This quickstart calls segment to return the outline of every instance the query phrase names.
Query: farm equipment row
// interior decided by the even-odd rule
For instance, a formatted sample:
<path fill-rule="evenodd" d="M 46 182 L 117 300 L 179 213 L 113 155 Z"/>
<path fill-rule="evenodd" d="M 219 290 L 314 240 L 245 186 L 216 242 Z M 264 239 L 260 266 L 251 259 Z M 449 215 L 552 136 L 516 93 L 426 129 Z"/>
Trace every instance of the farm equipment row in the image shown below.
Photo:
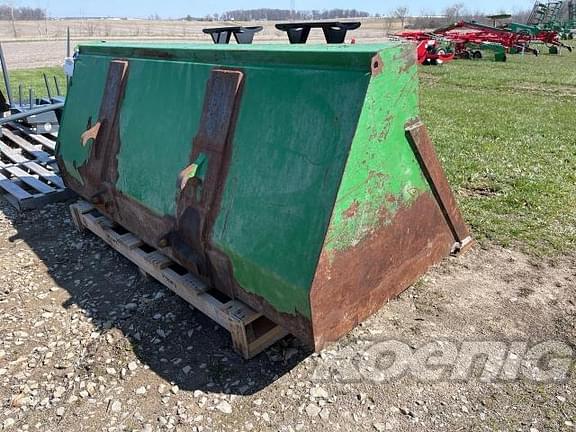
<path fill-rule="evenodd" d="M 433 32 L 415 32 L 411 31 L 398 34 L 401 38 L 419 42 L 417 49 L 418 63 L 428 65 L 435 65 L 450 61 L 454 59 L 482 59 L 484 51 L 490 51 L 494 52 L 496 61 L 506 61 L 506 57 L 507 49 L 501 43 L 485 39 L 481 36 L 473 32 L 449 34 L 449 33 L 444 34 Z"/>
<path fill-rule="evenodd" d="M 526 24 L 540 29 L 558 33 L 561 39 L 565 40 L 569 39 L 573 39 L 576 32 L 576 1 L 570 0 L 566 2 L 562 1 L 549 1 L 547 4 L 536 2 Z"/>
<path fill-rule="evenodd" d="M 574 2 L 567 2 L 569 22 L 561 22 L 559 18 L 560 14 L 563 10 L 563 2 L 536 3 L 535 7 L 526 24 L 516 23 L 508 23 L 501 26 L 496 26 L 496 20 L 510 17 L 509 15 L 493 16 L 494 26 L 487 25 L 472 21 L 462 21 L 431 31 L 406 31 L 396 34 L 401 38 L 419 42 L 418 49 L 418 59 L 421 64 L 437 64 L 457 58 L 462 59 L 478 59 L 483 57 L 483 51 L 493 51 L 495 61 L 505 62 L 508 54 L 529 53 L 539 56 L 540 50 L 537 46 L 545 45 L 549 50 L 549 54 L 558 54 L 562 48 L 572 52 L 572 47 L 561 41 L 572 35 L 572 31 L 567 28 L 576 27 L 576 22 L 569 21 L 574 19 Z"/>

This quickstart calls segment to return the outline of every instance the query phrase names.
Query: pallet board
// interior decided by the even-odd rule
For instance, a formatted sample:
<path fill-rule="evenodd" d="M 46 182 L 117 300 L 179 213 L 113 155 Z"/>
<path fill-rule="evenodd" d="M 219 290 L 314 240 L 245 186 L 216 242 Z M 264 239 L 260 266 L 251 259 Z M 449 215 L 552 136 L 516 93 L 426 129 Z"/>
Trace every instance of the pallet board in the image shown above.
<path fill-rule="evenodd" d="M 75 196 L 73 192 L 66 188 L 59 174 L 54 152 L 57 138 L 53 135 L 29 135 L 22 129 L 17 126 L 10 125 L 2 128 L 2 135 L 0 139 L 0 191 L 4 193 L 5 198 L 15 207 L 21 210 L 38 208 L 49 203 L 67 200 Z"/>
<path fill-rule="evenodd" d="M 141 272 L 154 278 L 230 332 L 234 349 L 246 359 L 252 358 L 286 336 L 288 332 L 268 319 L 263 315 L 237 300 L 228 298 L 223 294 L 212 289 L 198 278 L 180 266 L 160 251 L 147 245 L 137 237 L 103 215 L 90 204 L 84 201 L 80 201 L 70 206 L 73 223 L 81 231 L 90 231 L 96 235 L 121 254 L 138 266 Z"/>

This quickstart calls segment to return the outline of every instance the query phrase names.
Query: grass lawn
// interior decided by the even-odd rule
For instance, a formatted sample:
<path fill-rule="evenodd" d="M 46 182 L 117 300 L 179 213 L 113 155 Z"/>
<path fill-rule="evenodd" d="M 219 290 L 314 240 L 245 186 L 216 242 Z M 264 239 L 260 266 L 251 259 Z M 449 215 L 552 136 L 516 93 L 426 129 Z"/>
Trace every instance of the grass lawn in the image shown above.
<path fill-rule="evenodd" d="M 421 67 L 421 95 L 422 115 L 428 126 L 450 181 L 455 191 L 466 219 L 472 227 L 476 238 L 508 246 L 512 245 L 535 254 L 552 255 L 574 252 L 576 248 L 576 54 L 563 51 L 561 56 L 509 56 L 508 63 L 496 63 L 487 59 L 480 61 L 457 61 L 438 67 Z"/>
<path fill-rule="evenodd" d="M 13 98 L 17 100 L 18 98 L 18 85 L 22 83 L 23 89 L 23 97 L 24 101 L 28 101 L 28 90 L 31 86 L 33 88 L 35 97 L 47 97 L 47 92 L 43 76 L 44 72 L 47 76 L 51 90 L 54 96 L 56 92 L 53 76 L 57 77 L 61 93 L 65 93 L 66 89 L 66 80 L 62 67 L 53 67 L 51 68 L 31 69 L 10 71 L 10 78 Z M 4 85 L 3 81 L 0 85 L 0 87 L 4 93 Z"/>
<path fill-rule="evenodd" d="M 573 253 L 576 248 L 576 53 L 563 52 L 561 56 L 509 56 L 508 63 L 496 63 L 487 58 L 481 61 L 455 61 L 440 67 L 421 67 L 422 116 L 429 127 L 437 149 L 465 216 L 478 240 L 516 247 L 535 254 L 550 255 Z M 14 71 L 12 78 L 13 86 L 21 82 L 33 86 L 37 95 L 46 95 L 42 73 L 58 76 L 63 88 L 65 80 L 61 68 Z"/>

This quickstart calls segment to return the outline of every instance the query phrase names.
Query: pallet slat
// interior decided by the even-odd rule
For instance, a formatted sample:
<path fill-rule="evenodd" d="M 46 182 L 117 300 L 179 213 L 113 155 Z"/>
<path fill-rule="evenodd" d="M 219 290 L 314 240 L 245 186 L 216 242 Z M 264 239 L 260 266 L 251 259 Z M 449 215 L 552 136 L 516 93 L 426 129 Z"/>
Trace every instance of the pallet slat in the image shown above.
<path fill-rule="evenodd" d="M 147 254 L 146 260 L 147 259 L 153 265 L 157 268 L 159 269 L 163 269 L 173 264 L 173 261 L 170 259 L 165 255 L 158 251 L 154 251 L 152 252 Z"/>
<path fill-rule="evenodd" d="M 63 180 L 59 175 L 56 160 L 54 154 L 55 142 L 44 136 L 38 135 L 28 135 L 24 129 L 16 124 L 10 124 L 1 128 L 0 147 L 0 172 L 2 176 L 0 188 L 8 202 L 20 210 L 39 208 L 49 203 L 67 200 L 75 196 L 73 192 L 65 187 Z"/>
<path fill-rule="evenodd" d="M 55 149 L 57 136 L 52 134 L 48 134 L 53 138 L 53 140 L 42 135 L 30 134 L 29 136 L 26 132 L 25 128 L 17 124 L 13 124 L 13 128 L 27 135 L 31 140 L 36 141 L 40 145 L 47 149 L 54 155 Z"/>
<path fill-rule="evenodd" d="M 42 166 L 38 163 L 29 161 L 18 164 L 4 164 L 0 165 L 1 183 L 1 188 L 7 201 L 19 210 L 25 210 L 39 208 L 47 204 L 55 202 L 64 201 L 75 196 L 74 192 L 66 188 L 62 180 L 58 175 Z"/>
<path fill-rule="evenodd" d="M 32 198 L 32 195 L 27 192 L 12 181 L 0 173 L 0 187 L 7 192 L 12 196 L 19 200 L 26 200 Z"/>
<path fill-rule="evenodd" d="M 15 134 L 7 129 L 3 129 L 3 136 L 23 150 L 31 155 L 34 159 L 42 161 L 46 161 L 53 156 L 42 150 L 40 145 L 35 145 L 29 142 L 25 139 Z"/>
<path fill-rule="evenodd" d="M 141 271 L 157 280 L 169 289 L 230 332 L 234 349 L 247 359 L 254 357 L 288 334 L 283 328 L 271 322 L 260 313 L 241 302 L 233 299 L 223 302 L 211 294 L 211 290 L 209 286 L 189 272 L 182 274 L 174 269 L 177 264 L 159 250 L 148 252 L 140 247 L 146 244 L 131 232 L 121 234 L 116 231 L 119 226 L 101 214 L 91 205 L 83 200 L 70 206 L 73 222 L 80 231 L 89 230 L 117 251 L 138 266 Z M 266 330 L 257 332 L 254 326 L 263 320 L 265 326 L 260 326 Z"/>
<path fill-rule="evenodd" d="M 48 181 L 60 188 L 64 190 L 65 186 L 64 183 L 60 176 L 58 176 L 56 172 L 49 170 L 35 162 L 25 162 L 20 165 L 26 168 Z"/>
<path fill-rule="evenodd" d="M 127 233 L 119 237 L 118 240 L 125 246 L 130 249 L 134 249 L 143 245 L 144 244 L 139 238 L 135 236 L 131 233 Z"/>
<path fill-rule="evenodd" d="M 3 169 L 11 174 L 16 178 L 34 189 L 39 192 L 45 194 L 50 193 L 55 191 L 55 189 L 42 182 L 17 166 L 10 166 Z"/>
<path fill-rule="evenodd" d="M 0 153 L 10 160 L 14 163 L 21 163 L 29 161 L 30 160 L 25 157 L 19 152 L 2 142 L 0 142 Z"/>

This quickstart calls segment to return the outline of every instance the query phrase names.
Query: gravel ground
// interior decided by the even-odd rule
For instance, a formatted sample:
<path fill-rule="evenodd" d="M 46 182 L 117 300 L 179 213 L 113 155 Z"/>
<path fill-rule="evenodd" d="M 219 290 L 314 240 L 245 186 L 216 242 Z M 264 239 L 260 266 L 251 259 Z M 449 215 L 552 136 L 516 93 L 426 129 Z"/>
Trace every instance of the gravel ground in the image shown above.
<path fill-rule="evenodd" d="M 465 378 L 450 373 L 435 379 L 414 373 L 380 382 L 376 372 L 389 369 L 379 361 L 371 361 L 376 349 L 392 339 L 414 351 L 433 340 L 457 346 L 464 341 L 527 342 L 530 346 L 551 339 L 570 350 L 576 340 L 576 257 L 542 260 L 498 247 L 477 248 L 465 256 L 449 259 L 341 341 L 318 355 L 307 353 L 293 337 L 285 339 L 252 361 L 244 361 L 234 353 L 227 333 L 156 282 L 141 278 L 136 268 L 92 235 L 75 232 L 65 204 L 51 205 L 42 210 L 19 214 L 0 198 L 0 430 L 61 431 L 377 431 L 492 430 L 523 431 L 576 430 L 575 378 L 570 374 L 563 382 L 544 382 L 522 375 L 517 379 L 485 379 L 491 368 L 477 368 Z"/>

